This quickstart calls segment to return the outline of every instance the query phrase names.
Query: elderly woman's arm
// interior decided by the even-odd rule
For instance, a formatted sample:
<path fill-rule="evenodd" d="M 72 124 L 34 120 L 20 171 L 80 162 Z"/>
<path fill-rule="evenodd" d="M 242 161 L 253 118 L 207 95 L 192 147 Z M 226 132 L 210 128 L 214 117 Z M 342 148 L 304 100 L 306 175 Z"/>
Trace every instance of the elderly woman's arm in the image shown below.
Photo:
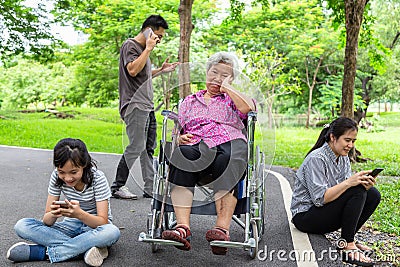
<path fill-rule="evenodd" d="M 231 78 L 229 75 L 223 82 L 220 89 L 221 92 L 224 93 L 228 94 L 236 106 L 238 110 L 244 114 L 246 114 L 251 111 L 255 111 L 256 109 L 254 101 L 249 97 L 237 91 L 231 86 L 229 82 Z"/>

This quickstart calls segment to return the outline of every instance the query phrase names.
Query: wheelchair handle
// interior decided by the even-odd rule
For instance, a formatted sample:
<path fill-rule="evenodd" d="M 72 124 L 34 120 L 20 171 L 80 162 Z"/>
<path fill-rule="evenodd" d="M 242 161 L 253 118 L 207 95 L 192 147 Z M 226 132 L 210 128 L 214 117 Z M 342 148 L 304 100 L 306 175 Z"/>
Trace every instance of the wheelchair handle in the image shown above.
<path fill-rule="evenodd" d="M 172 121 L 178 122 L 178 114 L 169 110 L 163 110 L 162 112 L 161 110 L 161 115 L 163 115 L 163 116 L 168 118 L 169 119 L 174 120 Z"/>
<path fill-rule="evenodd" d="M 252 117 L 255 122 L 257 119 L 257 112 L 255 111 L 251 111 L 249 112 L 248 112 L 247 116 L 250 117 Z"/>

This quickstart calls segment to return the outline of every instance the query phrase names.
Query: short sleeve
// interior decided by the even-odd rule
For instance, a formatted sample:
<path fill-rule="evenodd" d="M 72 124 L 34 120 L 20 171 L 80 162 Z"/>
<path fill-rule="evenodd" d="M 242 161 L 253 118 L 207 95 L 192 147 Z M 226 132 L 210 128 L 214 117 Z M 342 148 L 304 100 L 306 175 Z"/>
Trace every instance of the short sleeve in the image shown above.
<path fill-rule="evenodd" d="M 188 118 L 188 113 L 190 113 L 189 106 L 190 108 L 190 103 L 193 102 L 194 96 L 195 95 L 190 95 L 186 97 L 179 106 L 178 114 L 178 118 L 179 124 L 183 127 L 184 127 L 187 116 Z"/>
<path fill-rule="evenodd" d="M 58 174 L 56 168 L 52 173 L 50 179 L 48 187 L 48 194 L 54 196 L 60 196 L 61 194 L 61 187 L 56 186 L 56 183 L 58 178 Z"/>
<path fill-rule="evenodd" d="M 111 196 L 111 191 L 106 177 L 102 171 L 98 170 L 97 169 L 94 173 L 93 188 L 94 186 L 95 201 L 97 202 L 105 200 L 110 198 Z"/>
<path fill-rule="evenodd" d="M 241 120 L 243 120 L 247 118 L 247 114 L 245 114 L 238 110 L 235 104 L 231 98 L 226 94 L 224 95 L 228 98 L 229 98 L 228 102 L 228 106 L 230 106 L 234 112 L 238 115 Z"/>
<path fill-rule="evenodd" d="M 128 63 L 129 63 L 135 60 L 140 56 L 141 52 L 137 50 L 133 44 L 133 41 L 129 40 L 127 40 L 125 44 L 122 48 L 121 51 L 123 62 L 124 67 L 126 67 Z"/>

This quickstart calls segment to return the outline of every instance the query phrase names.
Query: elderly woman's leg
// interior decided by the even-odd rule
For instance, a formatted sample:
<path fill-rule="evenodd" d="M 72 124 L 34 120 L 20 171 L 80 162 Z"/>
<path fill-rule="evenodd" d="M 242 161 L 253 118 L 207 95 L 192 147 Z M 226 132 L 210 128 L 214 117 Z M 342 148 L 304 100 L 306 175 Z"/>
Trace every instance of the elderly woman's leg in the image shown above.
<path fill-rule="evenodd" d="M 227 230 L 229 230 L 233 214 L 236 206 L 237 200 L 237 199 L 232 193 L 225 191 L 220 191 L 215 194 L 215 202 L 217 215 L 216 226 L 217 227 Z"/>
<path fill-rule="evenodd" d="M 173 204 L 176 217 L 177 221 L 177 226 L 184 225 L 190 228 L 190 216 L 192 203 L 193 199 L 193 195 L 192 191 L 185 187 L 181 186 L 175 186 L 171 193 L 172 204 Z"/>
<path fill-rule="evenodd" d="M 217 241 L 230 241 L 229 230 L 232 217 L 236 206 L 237 200 L 233 193 L 228 191 L 220 190 L 215 195 L 215 201 L 217 216 L 216 224 L 214 228 L 207 231 L 206 238 L 208 242 Z M 223 247 L 215 246 L 211 245 L 212 253 L 218 255 L 225 255 L 227 252 L 227 248 Z"/>

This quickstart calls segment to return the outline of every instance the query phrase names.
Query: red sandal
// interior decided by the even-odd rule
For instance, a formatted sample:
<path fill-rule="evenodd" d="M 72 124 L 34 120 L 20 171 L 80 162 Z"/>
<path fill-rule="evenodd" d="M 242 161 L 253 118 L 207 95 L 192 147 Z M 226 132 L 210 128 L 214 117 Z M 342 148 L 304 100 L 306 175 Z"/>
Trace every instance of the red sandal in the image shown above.
<path fill-rule="evenodd" d="M 208 242 L 215 241 L 230 241 L 229 231 L 219 227 L 215 227 L 212 229 L 207 231 L 206 234 L 206 238 Z M 211 246 L 212 253 L 216 255 L 225 255 L 227 252 L 227 247 Z"/>
<path fill-rule="evenodd" d="M 183 244 L 185 246 L 175 246 L 176 248 L 187 251 L 191 249 L 190 241 L 192 236 L 190 230 L 187 226 L 183 225 L 180 225 L 175 227 L 175 228 L 171 230 L 167 230 L 163 231 L 162 235 L 162 239 L 175 241 Z"/>

